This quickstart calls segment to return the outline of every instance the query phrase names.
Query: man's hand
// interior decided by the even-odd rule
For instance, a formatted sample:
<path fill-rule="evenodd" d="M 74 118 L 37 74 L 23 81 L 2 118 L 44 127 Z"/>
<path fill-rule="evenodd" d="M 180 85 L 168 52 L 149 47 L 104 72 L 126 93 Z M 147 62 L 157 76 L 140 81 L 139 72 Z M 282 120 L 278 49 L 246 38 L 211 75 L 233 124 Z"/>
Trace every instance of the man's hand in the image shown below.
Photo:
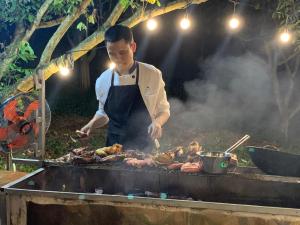
<path fill-rule="evenodd" d="M 148 132 L 153 140 L 156 139 L 157 139 L 161 138 L 162 134 L 162 128 L 160 124 L 159 122 L 158 124 L 158 122 L 154 120 L 150 125 L 148 128 Z"/>
<path fill-rule="evenodd" d="M 82 130 L 76 130 L 76 132 L 80 137 L 84 137 L 89 136 L 92 130 L 92 126 L 89 124 L 85 125 L 85 126 L 80 129 Z"/>
<path fill-rule="evenodd" d="M 76 131 L 76 132 L 79 136 L 80 137 L 85 137 L 90 136 L 91 133 L 94 129 L 105 126 L 108 122 L 109 120 L 107 116 L 100 116 L 96 114 L 95 114 L 93 118 L 83 127 L 79 130 Z"/>

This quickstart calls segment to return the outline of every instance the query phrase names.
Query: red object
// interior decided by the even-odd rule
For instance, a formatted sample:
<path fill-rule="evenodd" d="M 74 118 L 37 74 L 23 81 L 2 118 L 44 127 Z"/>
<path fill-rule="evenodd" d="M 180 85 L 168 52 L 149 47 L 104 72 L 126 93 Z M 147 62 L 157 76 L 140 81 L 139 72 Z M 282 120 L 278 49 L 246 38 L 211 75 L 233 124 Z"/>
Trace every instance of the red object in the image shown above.
<path fill-rule="evenodd" d="M 3 112 L 4 113 L 4 117 L 8 122 L 8 127 L 0 127 L 0 141 L 7 143 L 7 147 L 12 150 L 24 147 L 29 143 L 32 137 L 29 132 L 33 129 L 34 133 L 34 137 L 37 137 L 39 131 L 38 126 L 35 122 L 29 121 L 31 115 L 34 111 L 38 110 L 39 104 L 38 100 L 31 102 L 27 107 L 23 115 L 18 115 L 17 109 L 18 101 L 15 99 L 5 105 Z"/>

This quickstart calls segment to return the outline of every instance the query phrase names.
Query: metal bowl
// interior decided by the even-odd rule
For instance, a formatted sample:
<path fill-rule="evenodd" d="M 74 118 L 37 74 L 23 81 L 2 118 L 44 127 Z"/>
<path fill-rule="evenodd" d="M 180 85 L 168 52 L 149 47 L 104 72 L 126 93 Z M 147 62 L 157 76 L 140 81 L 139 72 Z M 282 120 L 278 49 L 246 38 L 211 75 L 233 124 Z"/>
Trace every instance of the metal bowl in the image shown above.
<path fill-rule="evenodd" d="M 231 159 L 230 154 L 226 154 L 222 152 L 205 152 L 200 155 L 200 156 L 203 162 L 203 171 L 207 173 L 214 174 L 223 174 L 227 173 L 228 167 L 229 167 L 230 157 Z"/>

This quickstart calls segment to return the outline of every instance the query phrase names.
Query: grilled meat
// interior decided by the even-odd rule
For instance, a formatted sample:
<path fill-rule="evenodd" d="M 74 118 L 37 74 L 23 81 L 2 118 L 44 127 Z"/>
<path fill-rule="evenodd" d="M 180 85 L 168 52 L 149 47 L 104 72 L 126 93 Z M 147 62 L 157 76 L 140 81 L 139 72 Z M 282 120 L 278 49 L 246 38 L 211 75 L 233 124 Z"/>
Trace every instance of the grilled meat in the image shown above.
<path fill-rule="evenodd" d="M 134 158 L 126 158 L 123 160 L 127 162 L 125 163 L 130 166 L 136 167 L 137 168 L 141 168 L 145 166 L 151 166 L 149 167 L 155 166 L 155 163 L 153 159 L 149 157 L 150 158 L 146 158 L 142 160 L 141 160 Z"/>
<path fill-rule="evenodd" d="M 113 162 L 120 161 L 124 160 L 125 156 L 125 154 L 119 154 L 117 155 L 110 155 L 103 158 L 97 157 L 96 160 L 98 162 Z"/>
<path fill-rule="evenodd" d="M 192 163 L 188 162 L 183 164 L 181 167 L 181 172 L 194 173 L 200 172 L 203 168 L 203 163 L 202 161 L 198 161 L 200 162 Z"/>
<path fill-rule="evenodd" d="M 180 163 L 176 162 L 177 163 L 173 163 L 169 165 L 168 166 L 167 168 L 171 170 L 174 170 L 181 169 L 181 168 L 184 163 Z"/>
<path fill-rule="evenodd" d="M 201 150 L 202 152 L 202 147 L 197 141 L 193 141 L 189 144 L 188 148 L 189 154 L 196 154 L 200 155 Z"/>
<path fill-rule="evenodd" d="M 166 152 L 158 154 L 155 156 L 154 157 L 155 162 L 159 164 L 165 165 L 172 164 L 170 163 L 174 162 L 175 157 L 175 153 L 171 151 L 167 151 L 169 152 Z"/>

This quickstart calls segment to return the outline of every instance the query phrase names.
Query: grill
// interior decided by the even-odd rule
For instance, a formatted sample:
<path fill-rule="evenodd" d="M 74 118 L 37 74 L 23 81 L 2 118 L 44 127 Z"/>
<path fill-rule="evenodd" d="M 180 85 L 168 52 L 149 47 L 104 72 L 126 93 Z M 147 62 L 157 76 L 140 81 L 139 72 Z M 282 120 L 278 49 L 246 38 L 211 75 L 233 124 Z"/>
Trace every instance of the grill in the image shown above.
<path fill-rule="evenodd" d="M 192 217 L 195 221 L 215 220 L 219 218 L 220 223 L 216 221 L 212 224 L 223 224 L 229 213 L 238 217 L 248 218 L 250 222 L 240 224 L 255 224 L 255 218 L 264 217 L 268 221 L 275 220 L 276 214 L 285 215 L 286 223 L 300 221 L 300 186 L 298 178 L 272 176 L 252 173 L 250 169 L 240 169 L 234 173 L 213 175 L 205 174 L 188 174 L 156 168 L 142 169 L 128 168 L 114 164 L 115 165 L 92 166 L 47 166 L 34 172 L 21 180 L 9 184 L 4 187 L 4 191 L 7 195 L 6 201 L 9 207 L 8 220 L 10 224 L 42 224 L 46 225 L 53 224 L 142 224 L 200 224 L 191 222 Z M 183 219 L 172 221 L 179 215 L 183 215 Z M 252 217 L 244 216 L 253 213 Z M 165 222 L 157 223 L 157 219 Z M 209 210 L 209 215 L 203 214 Z"/>

